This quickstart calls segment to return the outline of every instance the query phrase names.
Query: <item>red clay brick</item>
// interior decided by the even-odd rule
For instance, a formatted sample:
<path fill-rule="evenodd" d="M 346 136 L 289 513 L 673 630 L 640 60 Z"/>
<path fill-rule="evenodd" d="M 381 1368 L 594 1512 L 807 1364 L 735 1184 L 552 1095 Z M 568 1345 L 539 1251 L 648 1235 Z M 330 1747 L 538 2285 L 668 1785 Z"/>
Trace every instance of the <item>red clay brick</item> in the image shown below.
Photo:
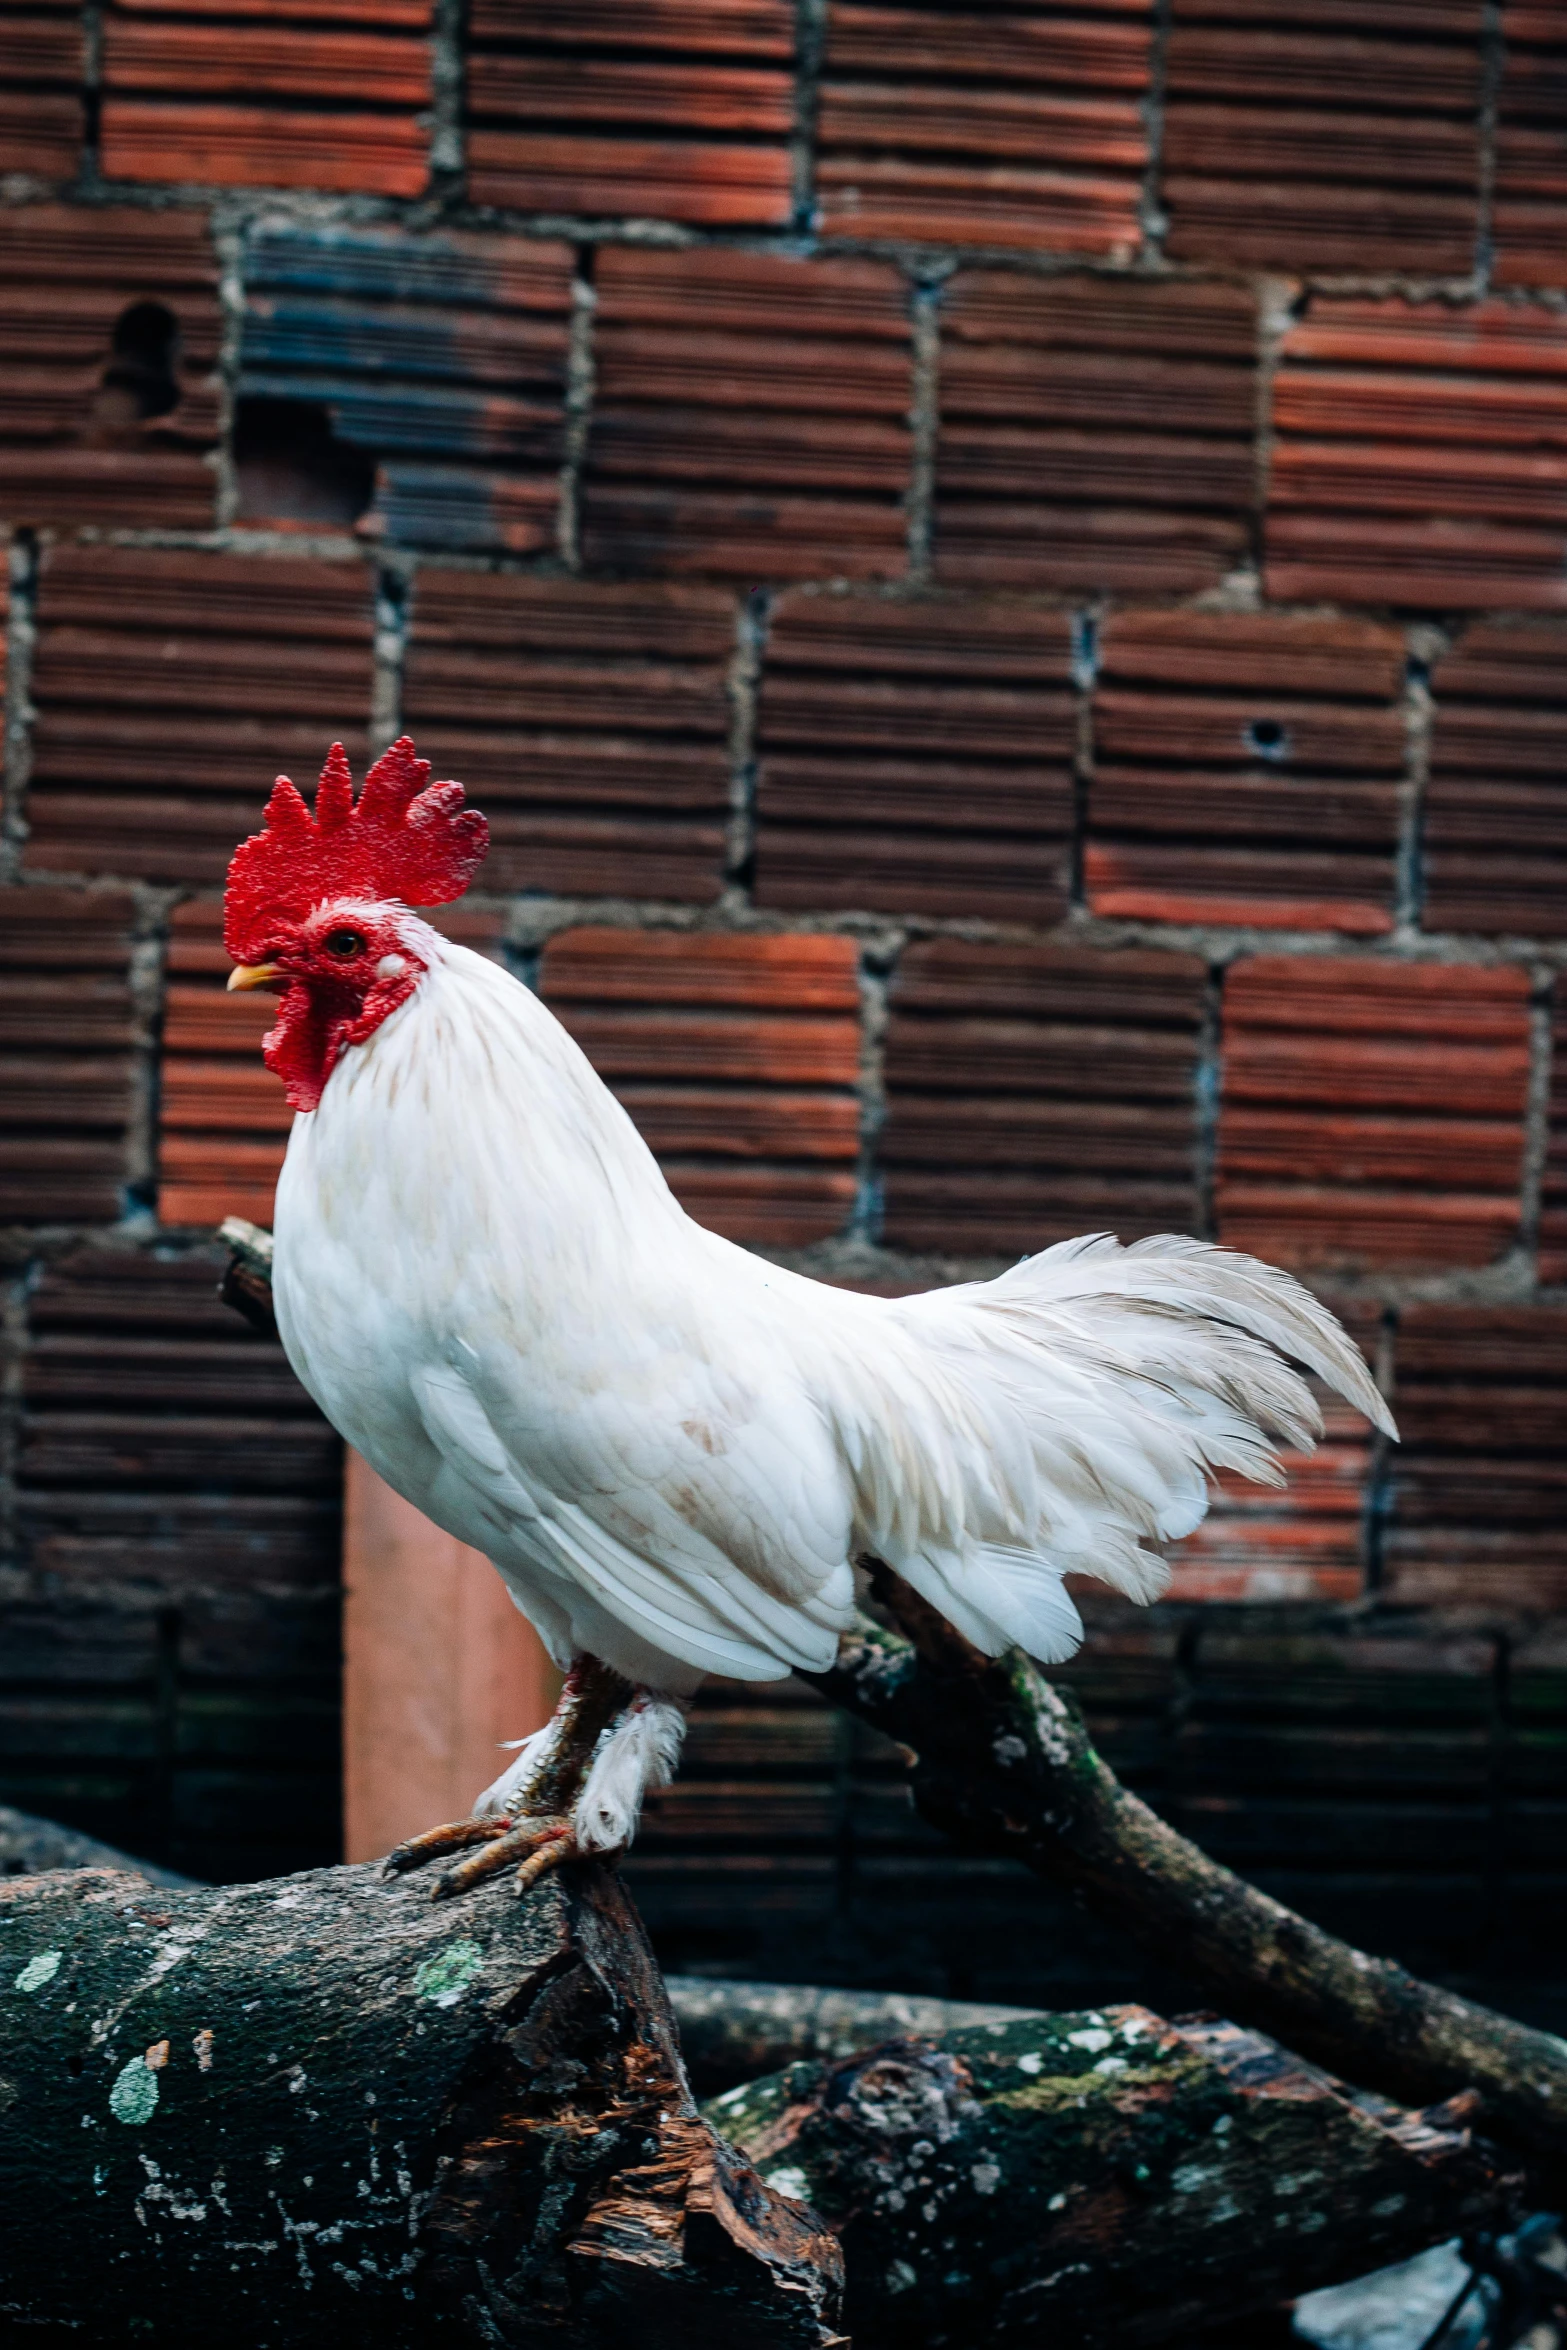
<path fill-rule="evenodd" d="M 467 85 L 469 191 L 475 202 L 527 212 L 659 217 L 708 228 L 786 226 L 792 214 L 793 10 L 784 0 L 727 0 L 700 10 L 681 0 L 598 0 L 566 12 L 538 0 L 482 0 L 470 16 Z"/>
<path fill-rule="evenodd" d="M 783 1248 L 828 1238 L 846 1224 L 857 1194 L 859 1031 L 858 960 L 853 941 L 825 936 L 681 934 L 586 928 L 557 935 L 544 951 L 540 991 L 615 1090 L 658 1155 L 675 1194 L 696 1218 L 734 1239 Z"/>
<path fill-rule="evenodd" d="M 1317 298 L 1283 339 L 1273 393 L 1274 446 L 1265 571 L 1270 594 L 1282 599 L 1329 599 L 1430 609 L 1567 609 L 1567 457 L 1559 449 L 1563 373 L 1567 371 L 1567 318 L 1497 300 L 1462 306 L 1389 300 Z"/>
<path fill-rule="evenodd" d="M 1089 0 L 1070 14 L 1025 5 L 996 16 L 950 5 L 916 10 L 869 0 L 837 0 L 830 15 L 819 113 L 817 182 L 825 227 L 833 234 L 1130 257 L 1140 237 L 1139 203 L 1148 147 L 1143 102 L 1148 87 L 1152 9 Z"/>
<path fill-rule="evenodd" d="M 795 595 L 782 599 L 769 624 L 760 706 L 756 886 L 758 902 L 777 907 L 886 910 L 1050 924 L 1067 907 L 1076 719 L 1069 616 L 1022 605 Z"/>
<path fill-rule="evenodd" d="M 1520 970 L 1297 957 L 1255 957 L 1234 965 L 1225 982 L 1218 1190 L 1219 1235 L 1239 1247 L 1290 1263 L 1341 1270 L 1484 1265 L 1518 1239 L 1524 1110 L 1529 1076 L 1528 974 Z"/>
<path fill-rule="evenodd" d="M 597 395 L 585 469 L 583 547 L 591 564 L 640 573 L 703 573 L 750 582 L 815 576 L 896 577 L 906 568 L 903 498 L 909 475 L 910 334 L 903 283 L 890 266 L 862 260 L 607 247 L 598 263 Z"/>
<path fill-rule="evenodd" d="M 1107 916 L 1376 933 L 1391 930 L 1400 779 L 1406 763 L 1402 639 L 1398 632 L 1363 622 L 1177 612 L 1115 614 L 1103 629 L 1094 706 L 1094 776 L 1090 792 L 1084 869 L 1090 906 Z"/>

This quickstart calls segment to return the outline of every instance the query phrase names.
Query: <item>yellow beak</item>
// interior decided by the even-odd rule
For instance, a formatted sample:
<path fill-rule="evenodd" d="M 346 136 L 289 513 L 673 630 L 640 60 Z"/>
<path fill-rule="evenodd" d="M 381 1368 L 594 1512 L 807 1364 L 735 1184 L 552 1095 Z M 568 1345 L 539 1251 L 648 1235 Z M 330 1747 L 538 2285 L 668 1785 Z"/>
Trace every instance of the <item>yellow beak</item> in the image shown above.
<path fill-rule="evenodd" d="M 265 987 L 280 976 L 280 966 L 275 963 L 263 963 L 254 965 L 238 965 L 232 969 L 226 984 L 228 992 L 245 991 Z"/>

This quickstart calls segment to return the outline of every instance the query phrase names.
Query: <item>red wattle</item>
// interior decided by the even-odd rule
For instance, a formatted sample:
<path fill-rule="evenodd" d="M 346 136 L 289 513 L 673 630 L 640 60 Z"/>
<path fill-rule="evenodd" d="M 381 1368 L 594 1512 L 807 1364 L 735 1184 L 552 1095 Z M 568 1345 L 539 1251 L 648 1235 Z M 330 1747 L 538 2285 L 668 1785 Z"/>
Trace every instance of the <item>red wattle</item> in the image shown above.
<path fill-rule="evenodd" d="M 410 995 L 420 975 L 416 969 L 377 985 L 363 1001 L 351 991 L 303 979 L 292 979 L 281 1000 L 277 1021 L 263 1040 L 263 1061 L 283 1082 L 288 1105 L 296 1111 L 312 1112 L 318 1107 L 328 1080 L 345 1051 L 368 1040 L 382 1023 Z"/>

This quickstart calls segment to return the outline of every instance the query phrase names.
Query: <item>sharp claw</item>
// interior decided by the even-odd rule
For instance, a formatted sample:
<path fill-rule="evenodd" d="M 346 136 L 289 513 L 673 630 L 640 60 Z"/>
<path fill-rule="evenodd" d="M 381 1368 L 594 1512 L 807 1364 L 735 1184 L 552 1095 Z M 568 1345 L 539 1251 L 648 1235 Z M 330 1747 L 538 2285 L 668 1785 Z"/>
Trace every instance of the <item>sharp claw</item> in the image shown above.
<path fill-rule="evenodd" d="M 502 1869 L 520 1854 L 530 1850 L 536 1838 L 529 1828 L 512 1828 L 443 1873 L 431 1887 L 431 1900 L 440 1900 L 464 1893 Z"/>
<path fill-rule="evenodd" d="M 465 1849 L 473 1844 L 490 1842 L 504 1836 L 509 1825 L 505 1819 L 469 1819 L 442 1824 L 405 1841 L 388 1854 L 383 1864 L 384 1875 L 390 1877 L 412 1870 L 451 1851 Z"/>
<path fill-rule="evenodd" d="M 518 1869 L 515 1889 L 518 1897 L 523 1896 L 547 1874 L 569 1860 L 582 1855 L 574 1830 L 568 1826 L 551 1832 L 547 1840 L 542 1841 Z"/>
<path fill-rule="evenodd" d="M 525 1817 L 515 1821 L 502 1817 L 447 1822 L 405 1841 L 386 1856 L 382 1871 L 389 1879 L 452 1853 L 468 1854 L 434 1880 L 430 1899 L 442 1900 L 466 1893 L 520 1858 L 516 1889 L 519 1897 L 564 1862 L 582 1856 L 572 1823 L 557 1817 Z"/>

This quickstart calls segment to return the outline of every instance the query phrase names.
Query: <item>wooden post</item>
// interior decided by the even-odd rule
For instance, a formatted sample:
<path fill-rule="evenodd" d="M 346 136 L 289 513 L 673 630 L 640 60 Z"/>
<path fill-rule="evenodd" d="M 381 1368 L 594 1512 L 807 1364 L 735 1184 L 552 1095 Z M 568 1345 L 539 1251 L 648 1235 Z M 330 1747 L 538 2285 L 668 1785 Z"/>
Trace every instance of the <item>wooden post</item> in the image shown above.
<path fill-rule="evenodd" d="M 469 1811 L 476 1797 L 506 1765 L 502 1742 L 524 1736 L 547 1719 L 560 1683 L 540 1643 L 487 1558 L 443 1533 L 388 1487 L 351 1449 L 345 1455 L 344 1572 L 345 1592 L 344 1685 L 345 1856 L 350 1862 L 380 1857 L 404 1838 Z"/>

